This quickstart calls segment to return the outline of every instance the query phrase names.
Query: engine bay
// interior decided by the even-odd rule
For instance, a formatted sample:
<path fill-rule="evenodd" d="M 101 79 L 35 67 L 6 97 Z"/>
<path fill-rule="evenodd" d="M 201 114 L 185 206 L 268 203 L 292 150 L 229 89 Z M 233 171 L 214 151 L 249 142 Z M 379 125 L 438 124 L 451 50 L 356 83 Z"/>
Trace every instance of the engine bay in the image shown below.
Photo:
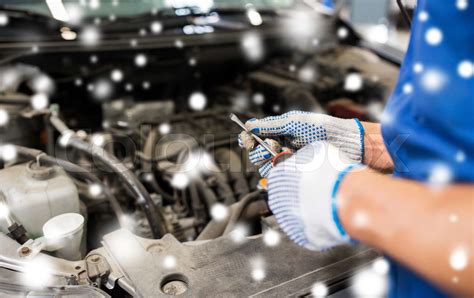
<path fill-rule="evenodd" d="M 49 40 L 35 43 L 41 50 L 14 59 L 1 67 L 0 111 L 8 115 L 8 120 L 0 126 L 0 207 L 0 294 L 86 295 L 92 297 L 153 296 L 307 296 L 315 280 L 324 280 L 332 293 L 343 289 L 354 272 L 379 257 L 378 252 L 363 246 L 341 247 L 322 253 L 311 252 L 292 243 L 280 230 L 266 203 L 265 181 L 248 161 L 247 153 L 237 146 L 237 136 L 242 130 L 228 119 L 232 112 L 242 119 L 259 118 L 295 110 L 314 111 L 340 117 L 379 121 L 384 104 L 396 82 L 398 65 L 362 45 L 351 28 L 338 19 L 317 14 L 312 17 L 317 22 L 304 45 L 277 34 L 275 22 L 292 25 L 293 15 L 266 13 L 268 20 L 259 30 L 239 26 L 240 19 L 228 12 L 222 12 L 214 33 L 186 35 L 174 29 L 189 19 L 171 19 L 165 22 L 162 36 L 142 36 L 136 40 L 125 33 L 118 36 L 103 29 L 104 42 L 98 46 L 82 47 Z M 25 45 L 2 45 L 5 57 Z M 216 18 L 216 12 L 199 18 Z M 61 236 L 67 241 L 59 244 Z"/>

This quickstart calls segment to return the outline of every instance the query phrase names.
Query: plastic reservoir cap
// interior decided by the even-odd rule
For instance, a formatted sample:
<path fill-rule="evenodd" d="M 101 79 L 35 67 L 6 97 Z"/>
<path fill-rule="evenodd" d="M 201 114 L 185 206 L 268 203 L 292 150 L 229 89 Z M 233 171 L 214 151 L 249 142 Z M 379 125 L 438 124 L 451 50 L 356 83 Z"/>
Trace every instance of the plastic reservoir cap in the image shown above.
<path fill-rule="evenodd" d="M 84 218 L 82 215 L 75 213 L 66 213 L 54 217 L 47 221 L 43 226 L 43 233 L 45 237 L 50 239 L 53 238 L 61 238 L 73 235 L 79 231 L 82 230 L 84 222 Z"/>

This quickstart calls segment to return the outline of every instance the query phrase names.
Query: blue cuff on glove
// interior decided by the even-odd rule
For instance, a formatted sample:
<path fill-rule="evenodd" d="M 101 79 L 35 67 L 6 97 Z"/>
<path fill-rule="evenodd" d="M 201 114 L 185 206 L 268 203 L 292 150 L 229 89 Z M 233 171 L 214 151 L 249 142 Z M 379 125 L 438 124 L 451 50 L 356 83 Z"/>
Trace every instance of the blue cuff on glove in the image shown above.
<path fill-rule="evenodd" d="M 332 192 L 331 199 L 332 215 L 334 222 L 336 225 L 341 235 L 341 236 L 346 237 L 347 234 L 342 225 L 339 218 L 337 210 L 337 192 L 343 179 L 356 165 L 351 165 L 347 167 L 347 168 L 340 172 L 334 185 Z"/>
<path fill-rule="evenodd" d="M 361 156 L 361 163 L 364 163 L 365 150 L 365 146 L 364 141 L 365 130 L 362 124 L 359 119 L 355 118 L 354 119 L 359 129 L 360 135 Z"/>

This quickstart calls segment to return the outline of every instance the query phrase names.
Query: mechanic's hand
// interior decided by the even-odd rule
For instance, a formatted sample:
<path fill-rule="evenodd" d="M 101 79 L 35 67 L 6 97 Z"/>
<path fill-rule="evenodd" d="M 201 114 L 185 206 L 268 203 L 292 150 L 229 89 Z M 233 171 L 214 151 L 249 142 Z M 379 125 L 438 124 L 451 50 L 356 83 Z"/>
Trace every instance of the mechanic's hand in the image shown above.
<path fill-rule="evenodd" d="M 239 146 L 245 149 L 249 150 L 249 159 L 252 164 L 257 167 L 259 172 L 262 177 L 267 177 L 270 171 L 273 167 L 272 160 L 272 156 L 270 152 L 265 148 L 261 145 L 257 145 L 257 144 L 251 135 L 244 131 L 238 136 Z M 266 142 L 274 151 L 278 153 L 282 150 L 287 150 L 289 149 L 282 148 L 280 144 L 276 141 L 272 139 L 265 139 L 264 142 Z"/>
<path fill-rule="evenodd" d="M 299 111 L 292 111 L 281 115 L 268 117 L 261 119 L 251 119 L 245 123 L 246 127 L 259 136 L 266 137 L 282 136 L 289 138 L 291 149 L 299 149 L 307 145 L 316 141 L 326 141 L 338 148 L 343 152 L 354 162 L 362 162 L 364 146 L 363 142 L 364 136 L 364 129 L 358 119 L 342 119 L 322 114 Z"/>
<path fill-rule="evenodd" d="M 350 238 L 344 230 L 338 218 L 336 200 L 338 187 L 345 174 L 355 167 L 364 167 L 360 164 L 351 163 L 350 159 L 337 148 L 326 142 L 315 142 L 301 149 L 288 159 L 275 167 L 271 172 L 268 179 L 269 206 L 282 229 L 294 242 L 309 249 L 322 251 L 340 244 L 349 243 Z"/>

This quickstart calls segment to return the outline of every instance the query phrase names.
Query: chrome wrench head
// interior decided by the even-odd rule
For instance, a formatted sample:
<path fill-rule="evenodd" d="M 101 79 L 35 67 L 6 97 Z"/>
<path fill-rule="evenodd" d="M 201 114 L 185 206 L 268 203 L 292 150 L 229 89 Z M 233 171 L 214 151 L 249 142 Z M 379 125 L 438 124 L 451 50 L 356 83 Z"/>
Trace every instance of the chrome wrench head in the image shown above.
<path fill-rule="evenodd" d="M 231 113 L 230 115 L 230 119 L 234 122 L 238 124 L 242 129 L 248 133 L 261 145 L 266 149 L 269 151 L 272 156 L 276 156 L 277 154 L 271 147 L 258 136 L 251 132 L 244 124 L 235 114 Z"/>

